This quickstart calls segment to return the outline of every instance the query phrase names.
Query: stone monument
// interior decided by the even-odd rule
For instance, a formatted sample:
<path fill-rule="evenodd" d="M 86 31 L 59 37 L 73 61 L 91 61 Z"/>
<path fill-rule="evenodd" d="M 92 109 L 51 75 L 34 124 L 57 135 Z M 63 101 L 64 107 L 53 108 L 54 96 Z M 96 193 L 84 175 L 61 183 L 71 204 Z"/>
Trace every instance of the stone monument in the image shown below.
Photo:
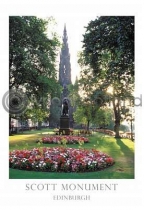
<path fill-rule="evenodd" d="M 61 115 L 60 120 L 60 124 L 59 135 L 70 135 L 70 127 L 69 127 L 70 125 L 69 120 L 70 122 L 69 117 L 69 103 L 67 98 L 64 98 L 62 104 Z"/>
<path fill-rule="evenodd" d="M 61 103 L 63 102 L 64 98 L 68 98 L 69 96 L 69 92 L 68 87 L 71 83 L 72 85 L 71 78 L 71 68 L 70 55 L 68 43 L 68 39 L 66 25 L 64 25 L 63 38 L 63 42 L 60 55 L 59 72 L 59 82 L 63 89 L 62 91 L 61 98 Z M 74 122 L 73 115 L 73 108 L 70 102 L 71 101 L 68 101 L 69 111 L 68 115 L 69 119 L 70 128 L 73 128 L 73 120 Z"/>

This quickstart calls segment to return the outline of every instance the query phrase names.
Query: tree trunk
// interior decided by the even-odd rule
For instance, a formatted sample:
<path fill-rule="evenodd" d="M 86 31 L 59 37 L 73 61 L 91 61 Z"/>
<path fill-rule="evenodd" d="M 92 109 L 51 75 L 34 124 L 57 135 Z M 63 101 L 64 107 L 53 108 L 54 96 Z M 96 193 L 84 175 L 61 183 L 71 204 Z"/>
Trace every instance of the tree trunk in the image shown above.
<path fill-rule="evenodd" d="M 38 130 L 42 130 L 41 129 L 42 122 L 40 120 L 38 123 Z"/>
<path fill-rule="evenodd" d="M 119 120 L 115 120 L 114 130 L 115 132 L 115 136 L 116 138 L 120 138 L 119 131 L 120 125 L 120 121 Z"/>
<path fill-rule="evenodd" d="M 115 132 L 115 138 L 120 138 L 119 132 L 120 124 L 120 118 L 121 120 L 120 113 L 120 107 L 119 109 L 120 104 L 119 101 L 120 103 L 119 99 L 117 103 L 116 103 L 114 98 L 113 103 L 114 112 L 115 120 L 114 130 Z"/>
<path fill-rule="evenodd" d="M 89 127 L 90 121 L 89 119 L 87 122 L 87 131 L 89 131 Z"/>

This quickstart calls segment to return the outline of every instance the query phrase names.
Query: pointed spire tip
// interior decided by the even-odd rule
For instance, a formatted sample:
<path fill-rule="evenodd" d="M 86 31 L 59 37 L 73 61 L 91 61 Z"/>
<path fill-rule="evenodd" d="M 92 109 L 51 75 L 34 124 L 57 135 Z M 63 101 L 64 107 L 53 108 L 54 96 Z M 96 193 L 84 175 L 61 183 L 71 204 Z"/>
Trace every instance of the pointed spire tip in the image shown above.
<path fill-rule="evenodd" d="M 66 23 L 64 23 L 64 31 L 66 31 Z"/>

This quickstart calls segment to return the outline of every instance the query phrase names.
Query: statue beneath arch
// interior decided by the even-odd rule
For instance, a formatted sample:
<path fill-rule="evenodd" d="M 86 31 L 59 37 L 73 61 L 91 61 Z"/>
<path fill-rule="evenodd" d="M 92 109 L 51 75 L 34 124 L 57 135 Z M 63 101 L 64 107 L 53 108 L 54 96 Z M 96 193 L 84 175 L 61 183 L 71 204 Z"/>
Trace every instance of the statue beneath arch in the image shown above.
<path fill-rule="evenodd" d="M 68 116 L 69 114 L 69 108 L 68 101 L 65 97 L 62 103 L 62 115 L 64 116 Z"/>
<path fill-rule="evenodd" d="M 59 135 L 70 135 L 70 127 L 69 112 L 69 102 L 68 98 L 64 98 L 62 102 L 62 107 L 61 111 L 60 124 Z"/>

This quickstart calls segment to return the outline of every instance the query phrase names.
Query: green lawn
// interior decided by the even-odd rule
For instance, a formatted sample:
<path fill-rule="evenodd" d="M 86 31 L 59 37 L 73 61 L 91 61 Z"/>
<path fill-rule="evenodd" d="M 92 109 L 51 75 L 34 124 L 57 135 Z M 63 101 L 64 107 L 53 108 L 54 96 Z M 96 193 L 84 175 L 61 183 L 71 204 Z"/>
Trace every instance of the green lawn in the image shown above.
<path fill-rule="evenodd" d="M 134 179 L 134 142 L 128 139 L 116 139 L 113 137 L 98 133 L 96 133 L 89 137 L 90 141 L 91 142 L 84 145 L 83 144 L 83 148 L 96 148 L 96 149 L 106 153 L 112 157 L 113 157 L 115 161 L 114 165 L 104 170 L 96 172 L 78 173 L 59 173 L 41 172 L 27 171 L 14 169 L 10 169 L 9 172 L 9 178 L 12 179 Z M 10 136 L 10 142 L 9 146 L 10 150 L 17 149 L 25 149 L 23 148 L 29 149 L 43 146 L 48 147 L 59 146 L 54 144 L 50 144 L 40 145 L 36 143 L 36 140 L 41 139 L 42 136 L 47 135 L 48 131 L 48 130 L 43 130 L 41 131 L 36 131 L 24 132 L 23 134 L 19 135 Z M 79 145 L 68 145 L 68 147 L 78 148 Z M 49 135 L 50 134 L 52 134 L 52 130 L 49 130 Z"/>

